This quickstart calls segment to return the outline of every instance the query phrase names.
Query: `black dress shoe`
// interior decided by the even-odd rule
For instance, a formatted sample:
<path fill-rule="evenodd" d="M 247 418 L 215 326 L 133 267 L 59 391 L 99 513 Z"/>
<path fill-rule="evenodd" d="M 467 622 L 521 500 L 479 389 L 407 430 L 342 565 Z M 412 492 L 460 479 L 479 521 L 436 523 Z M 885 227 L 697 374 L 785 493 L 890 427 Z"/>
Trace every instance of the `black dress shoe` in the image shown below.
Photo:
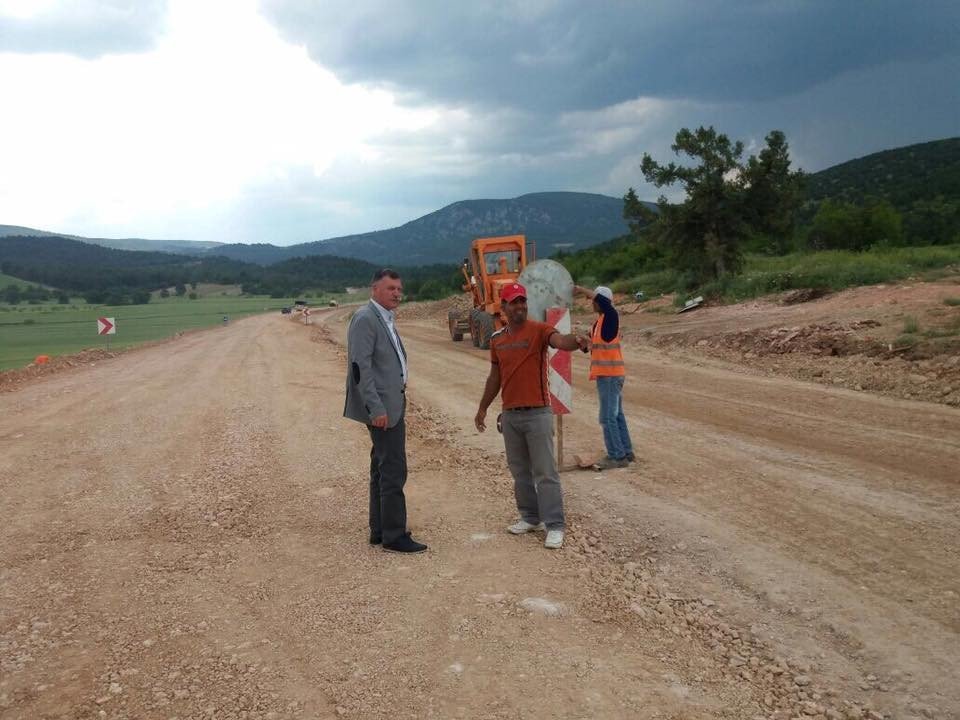
<path fill-rule="evenodd" d="M 382 543 L 382 538 L 378 535 L 370 535 L 369 540 L 369 545 L 378 545 Z"/>
<path fill-rule="evenodd" d="M 402 553 L 418 553 L 426 550 L 427 546 L 412 539 L 409 532 L 393 542 L 383 544 L 383 549 L 387 551 Z"/>

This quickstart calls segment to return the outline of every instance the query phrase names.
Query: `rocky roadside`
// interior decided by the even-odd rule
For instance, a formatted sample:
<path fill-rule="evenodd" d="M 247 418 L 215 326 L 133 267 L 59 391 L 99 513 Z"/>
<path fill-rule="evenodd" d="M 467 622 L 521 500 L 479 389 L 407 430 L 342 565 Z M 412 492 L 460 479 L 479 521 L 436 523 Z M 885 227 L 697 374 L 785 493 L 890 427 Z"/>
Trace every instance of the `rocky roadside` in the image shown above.
<path fill-rule="evenodd" d="M 745 366 L 769 374 L 785 375 L 804 380 L 907 399 L 939 403 L 960 408 L 960 348 L 934 355 L 914 354 L 877 339 L 863 337 L 863 331 L 878 326 L 875 321 L 866 320 L 849 323 L 831 323 L 747 330 L 696 338 L 677 334 L 649 337 L 642 331 L 632 330 L 625 339 L 639 344 L 646 343 L 668 351 L 679 350 Z"/>

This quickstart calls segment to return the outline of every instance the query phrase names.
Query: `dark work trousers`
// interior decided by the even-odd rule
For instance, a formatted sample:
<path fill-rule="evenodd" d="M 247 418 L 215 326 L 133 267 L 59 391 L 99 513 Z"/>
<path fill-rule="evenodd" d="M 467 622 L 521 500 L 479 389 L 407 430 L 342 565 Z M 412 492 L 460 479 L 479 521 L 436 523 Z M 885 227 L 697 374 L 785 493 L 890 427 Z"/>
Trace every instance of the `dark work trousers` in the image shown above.
<path fill-rule="evenodd" d="M 405 420 L 401 419 L 394 427 L 382 429 L 367 425 L 372 441 L 370 472 L 370 496 L 369 523 L 371 535 L 381 537 L 385 545 L 395 542 L 406 533 L 406 507 L 404 489 L 407 478 L 407 467 L 405 451 Z"/>

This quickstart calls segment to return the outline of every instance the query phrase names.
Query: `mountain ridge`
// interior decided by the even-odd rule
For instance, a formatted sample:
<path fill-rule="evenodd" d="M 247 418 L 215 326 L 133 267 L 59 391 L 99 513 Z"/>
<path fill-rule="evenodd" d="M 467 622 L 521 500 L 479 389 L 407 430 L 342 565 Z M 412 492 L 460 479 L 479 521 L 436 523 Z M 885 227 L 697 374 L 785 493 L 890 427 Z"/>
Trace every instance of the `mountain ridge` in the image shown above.
<path fill-rule="evenodd" d="M 511 198 L 461 200 L 393 228 L 333 237 L 289 246 L 277 246 L 267 243 L 242 244 L 205 241 L 89 238 L 16 226 L 0 225 L 0 235 L 59 236 L 116 249 L 170 252 L 204 257 L 219 256 L 264 265 L 311 255 L 330 255 L 367 260 L 374 257 L 382 264 L 417 265 L 460 261 L 473 237 L 522 233 L 536 246 L 538 256 L 549 256 L 559 249 L 578 250 L 627 234 L 627 227 L 622 217 L 622 199 L 594 193 L 557 191 L 530 193 Z M 960 136 L 887 149 L 849 160 L 807 175 L 809 214 L 825 199 L 859 202 L 870 196 L 884 197 L 899 209 L 908 209 L 914 201 L 942 197 L 950 201 L 960 200 Z"/>
<path fill-rule="evenodd" d="M 417 265 L 460 261 L 474 237 L 524 233 L 541 254 L 551 254 L 562 245 L 577 249 L 587 247 L 626 233 L 629 229 L 622 217 L 622 199 L 599 194 L 564 192 L 531 193 L 508 199 L 476 199 L 459 201 L 393 228 L 330 238 L 271 250 L 261 246 L 252 251 L 248 245 L 228 245 L 217 248 L 215 252 L 230 258 L 253 262 L 275 262 L 299 256 L 332 255 L 365 259 L 376 256 L 383 264 L 398 263 Z"/>

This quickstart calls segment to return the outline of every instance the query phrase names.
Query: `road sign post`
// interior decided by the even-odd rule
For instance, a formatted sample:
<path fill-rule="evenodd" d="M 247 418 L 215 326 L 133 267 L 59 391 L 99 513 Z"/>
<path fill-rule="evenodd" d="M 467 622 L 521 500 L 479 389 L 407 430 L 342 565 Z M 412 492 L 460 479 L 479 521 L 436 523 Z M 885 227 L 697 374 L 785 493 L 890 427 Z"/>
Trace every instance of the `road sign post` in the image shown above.
<path fill-rule="evenodd" d="M 572 364 L 570 351 L 548 348 L 548 381 L 551 405 L 557 420 L 556 431 L 556 452 L 558 469 L 563 466 L 563 415 L 572 412 Z M 569 334 L 571 330 L 570 309 L 565 307 L 547 308 L 545 314 L 547 324 L 551 325 L 564 334 Z"/>
<path fill-rule="evenodd" d="M 101 317 L 97 319 L 97 332 L 99 336 L 106 336 L 107 347 L 108 351 L 110 346 L 109 337 L 111 335 L 116 334 L 116 323 L 115 318 L 109 317 Z"/>

